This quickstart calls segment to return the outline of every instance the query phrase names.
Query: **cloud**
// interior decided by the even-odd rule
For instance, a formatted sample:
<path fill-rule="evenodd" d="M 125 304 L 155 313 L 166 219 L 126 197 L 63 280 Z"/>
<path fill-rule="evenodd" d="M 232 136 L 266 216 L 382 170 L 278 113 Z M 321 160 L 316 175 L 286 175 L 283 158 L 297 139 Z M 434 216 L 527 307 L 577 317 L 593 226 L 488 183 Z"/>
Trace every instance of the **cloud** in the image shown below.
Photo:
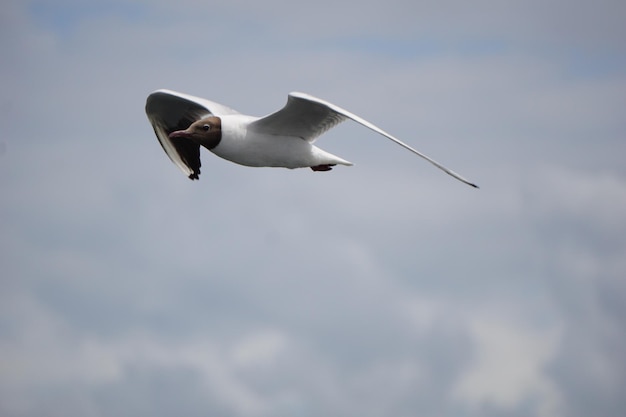
<path fill-rule="evenodd" d="M 552 381 L 544 372 L 545 367 L 555 355 L 559 336 L 553 331 L 547 334 L 533 334 L 536 330 L 521 329 L 513 323 L 491 319 L 487 316 L 477 318 L 470 323 L 472 335 L 475 339 L 477 355 L 469 369 L 457 383 L 453 394 L 461 401 L 466 402 L 479 409 L 487 405 L 505 412 L 531 400 L 537 404 L 537 415 L 558 415 L 562 414 L 560 392 Z"/>
<path fill-rule="evenodd" d="M 67 3 L 3 3 L 0 71 L 3 81 L 0 118 L 4 132 L 0 142 L 0 287 L 0 412 L 4 415 L 236 415 L 516 415 L 621 416 L 626 408 L 619 389 L 625 384 L 623 306 L 625 197 L 622 101 L 624 86 L 622 5 L 615 3 L 512 2 L 508 4 L 447 2 L 434 4 L 395 1 L 386 4 L 251 2 Z M 283 105 L 289 91 L 300 90 L 325 98 L 365 117 L 481 185 L 481 190 L 466 189 L 434 168 L 360 126 L 346 122 L 319 139 L 318 145 L 357 164 L 320 175 L 307 170 L 253 169 L 237 166 L 203 152 L 203 180 L 193 183 L 180 174 L 159 147 L 143 111 L 146 95 L 157 88 L 171 88 L 212 99 L 249 114 L 264 115 Z"/>

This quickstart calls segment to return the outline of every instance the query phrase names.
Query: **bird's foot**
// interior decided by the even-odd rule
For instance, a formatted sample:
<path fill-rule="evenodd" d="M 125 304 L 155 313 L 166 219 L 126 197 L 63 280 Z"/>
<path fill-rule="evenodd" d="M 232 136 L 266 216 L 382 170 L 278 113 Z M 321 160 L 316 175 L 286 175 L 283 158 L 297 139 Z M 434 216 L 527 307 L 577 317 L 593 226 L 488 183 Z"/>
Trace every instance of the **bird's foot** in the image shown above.
<path fill-rule="evenodd" d="M 333 169 L 331 168 L 337 164 L 321 164 L 323 165 L 319 165 L 310 167 L 313 171 L 329 171 Z"/>

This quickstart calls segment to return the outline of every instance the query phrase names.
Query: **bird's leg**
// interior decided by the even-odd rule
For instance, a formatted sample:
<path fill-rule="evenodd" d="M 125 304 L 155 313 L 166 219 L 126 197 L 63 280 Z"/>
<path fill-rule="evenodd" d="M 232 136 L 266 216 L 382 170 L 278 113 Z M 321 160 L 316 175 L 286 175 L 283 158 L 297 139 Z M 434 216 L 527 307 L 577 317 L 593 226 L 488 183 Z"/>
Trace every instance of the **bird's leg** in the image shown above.
<path fill-rule="evenodd" d="M 329 171 L 333 169 L 331 168 L 337 164 L 321 164 L 323 165 L 319 165 L 310 167 L 313 171 Z"/>

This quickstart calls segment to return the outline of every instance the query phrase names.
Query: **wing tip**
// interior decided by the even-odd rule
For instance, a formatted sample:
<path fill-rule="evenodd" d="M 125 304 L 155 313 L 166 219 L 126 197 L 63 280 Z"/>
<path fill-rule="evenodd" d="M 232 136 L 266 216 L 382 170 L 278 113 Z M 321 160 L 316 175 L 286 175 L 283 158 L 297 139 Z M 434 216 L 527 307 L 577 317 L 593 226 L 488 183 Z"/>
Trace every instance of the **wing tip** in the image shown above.
<path fill-rule="evenodd" d="M 448 173 L 458 180 L 474 188 L 479 189 L 480 187 L 476 184 L 469 181 L 457 174 L 456 173 L 452 174 L 449 171 Z"/>

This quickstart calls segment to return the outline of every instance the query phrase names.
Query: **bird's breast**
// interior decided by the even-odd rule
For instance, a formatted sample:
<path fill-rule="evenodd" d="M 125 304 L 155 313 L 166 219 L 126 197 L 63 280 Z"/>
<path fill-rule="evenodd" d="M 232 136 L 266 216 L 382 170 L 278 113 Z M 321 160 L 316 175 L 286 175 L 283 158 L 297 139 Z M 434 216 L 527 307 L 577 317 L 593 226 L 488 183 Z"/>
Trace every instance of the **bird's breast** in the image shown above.
<path fill-rule="evenodd" d="M 228 135 L 223 132 L 222 140 L 218 146 L 211 150 L 215 154 L 230 161 L 243 165 L 257 167 L 278 167 L 295 168 L 309 166 L 312 158 L 311 145 L 302 139 L 296 138 L 277 136 L 248 132 L 244 134 Z"/>

